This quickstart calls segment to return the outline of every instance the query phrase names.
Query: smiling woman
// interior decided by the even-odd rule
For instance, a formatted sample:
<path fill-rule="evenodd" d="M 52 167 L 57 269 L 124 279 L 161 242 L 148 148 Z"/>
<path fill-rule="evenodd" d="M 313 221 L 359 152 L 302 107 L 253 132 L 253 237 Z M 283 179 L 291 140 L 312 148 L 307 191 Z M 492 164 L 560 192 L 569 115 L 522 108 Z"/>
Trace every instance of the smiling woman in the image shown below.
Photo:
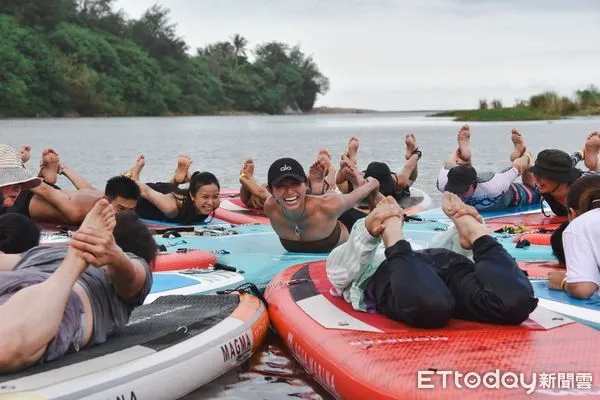
<path fill-rule="evenodd" d="M 5 212 L 5 210 L 13 205 L 21 191 L 31 189 L 37 186 L 41 183 L 41 179 L 32 175 L 24 166 L 20 154 L 13 148 L 7 145 L 2 144 L 0 147 L 0 193 L 2 200 L 1 213 Z"/>
<path fill-rule="evenodd" d="M 361 211 L 352 212 L 354 205 L 368 196 L 377 193 L 379 182 L 373 178 L 368 178 L 356 185 L 356 189 L 350 193 L 346 194 L 331 192 L 316 196 L 306 194 L 307 178 L 303 168 L 299 162 L 291 158 L 283 158 L 275 161 L 270 167 L 268 173 L 268 185 L 271 194 L 265 201 L 264 210 L 285 249 L 292 252 L 299 252 L 322 253 L 328 252 L 348 239 L 349 233 L 354 222 L 365 215 Z"/>

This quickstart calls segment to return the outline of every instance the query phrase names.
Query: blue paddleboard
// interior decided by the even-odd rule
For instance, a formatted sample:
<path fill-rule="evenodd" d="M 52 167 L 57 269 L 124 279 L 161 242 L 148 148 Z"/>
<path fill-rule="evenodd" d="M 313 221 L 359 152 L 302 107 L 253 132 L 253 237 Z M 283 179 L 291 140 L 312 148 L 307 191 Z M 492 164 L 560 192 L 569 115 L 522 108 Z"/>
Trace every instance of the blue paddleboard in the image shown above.
<path fill-rule="evenodd" d="M 177 238 L 166 238 L 155 236 L 156 242 L 165 246 L 168 251 L 175 251 L 179 248 L 199 249 L 214 252 L 219 263 L 234 267 L 245 277 L 246 281 L 259 285 L 266 285 L 279 272 L 286 268 L 300 263 L 326 259 L 328 253 L 291 253 L 284 249 L 272 227 L 267 225 L 243 225 L 233 226 L 229 224 L 223 226 L 223 231 L 219 231 L 217 226 L 199 227 L 196 233 L 184 234 Z"/>
<path fill-rule="evenodd" d="M 573 298 L 569 296 L 563 291 L 549 289 L 547 280 L 535 280 L 531 282 L 534 289 L 535 296 L 539 298 L 539 304 L 545 308 L 567 316 L 570 318 L 599 330 L 600 330 L 600 297 L 597 292 L 589 300 L 582 300 Z"/>

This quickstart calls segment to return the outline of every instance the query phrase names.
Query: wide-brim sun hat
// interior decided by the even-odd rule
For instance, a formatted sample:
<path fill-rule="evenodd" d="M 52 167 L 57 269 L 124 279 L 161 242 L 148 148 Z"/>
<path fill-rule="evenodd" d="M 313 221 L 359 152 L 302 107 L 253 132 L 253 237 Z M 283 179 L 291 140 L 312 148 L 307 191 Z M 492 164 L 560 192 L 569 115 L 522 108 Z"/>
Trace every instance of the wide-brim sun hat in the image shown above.
<path fill-rule="evenodd" d="M 533 166 L 529 167 L 528 171 L 541 178 L 545 178 L 558 183 L 571 183 L 578 179 L 581 175 L 582 171 L 574 167 L 569 154 L 561 150 L 555 149 L 547 149 L 540 152 L 537 157 Z"/>
<path fill-rule="evenodd" d="M 32 189 L 40 185 L 42 181 L 41 178 L 33 176 L 29 170 L 22 163 L 21 154 L 9 145 L 0 144 L 0 187 L 19 184 L 21 185 L 21 190 L 27 190 Z"/>

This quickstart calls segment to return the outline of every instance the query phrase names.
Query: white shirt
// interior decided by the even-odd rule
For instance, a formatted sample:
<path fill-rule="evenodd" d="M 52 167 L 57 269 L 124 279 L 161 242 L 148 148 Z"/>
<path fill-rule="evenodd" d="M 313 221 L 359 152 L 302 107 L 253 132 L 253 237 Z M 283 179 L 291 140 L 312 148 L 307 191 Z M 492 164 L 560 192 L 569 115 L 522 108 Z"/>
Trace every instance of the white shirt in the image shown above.
<path fill-rule="evenodd" d="M 600 286 L 600 209 L 593 209 L 579 216 L 571 221 L 565 230 L 562 237 L 565 255 L 565 259 L 567 268 L 567 282 L 571 283 L 586 282 L 592 282 Z"/>
<path fill-rule="evenodd" d="M 472 196 L 466 203 L 475 207 L 481 211 L 490 211 L 503 208 L 512 200 L 513 194 L 507 194 L 511 188 L 511 184 L 519 177 L 519 173 L 515 166 L 502 171 L 491 173 L 484 173 L 486 181 L 483 181 L 479 174 L 476 188 Z M 446 166 L 442 166 L 439 172 L 437 182 L 437 188 L 440 192 L 444 192 L 445 187 L 448 181 L 448 176 L 449 170 Z M 507 195 L 509 198 L 505 198 Z"/>

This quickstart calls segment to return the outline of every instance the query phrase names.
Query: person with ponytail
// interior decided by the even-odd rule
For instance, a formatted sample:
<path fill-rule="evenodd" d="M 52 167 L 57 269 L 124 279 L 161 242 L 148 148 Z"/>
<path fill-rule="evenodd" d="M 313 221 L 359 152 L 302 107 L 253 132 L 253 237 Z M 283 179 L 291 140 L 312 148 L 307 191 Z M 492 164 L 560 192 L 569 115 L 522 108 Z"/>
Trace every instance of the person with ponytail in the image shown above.
<path fill-rule="evenodd" d="M 155 184 L 136 181 L 140 188 L 141 196 L 136 207 L 136 212 L 140 218 L 185 224 L 193 224 L 205 221 L 220 206 L 220 184 L 215 175 L 209 172 L 200 172 L 196 171 L 191 176 L 188 189 L 180 189 L 174 184 L 161 183 Z"/>
<path fill-rule="evenodd" d="M 570 296 L 581 299 L 588 299 L 598 292 L 600 284 L 600 175 L 587 175 L 576 180 L 569 188 L 566 204 L 568 209 L 569 223 L 562 236 L 566 266 L 566 272 L 560 271 L 553 271 L 548 274 L 548 285 L 550 289 L 563 290 Z"/>

